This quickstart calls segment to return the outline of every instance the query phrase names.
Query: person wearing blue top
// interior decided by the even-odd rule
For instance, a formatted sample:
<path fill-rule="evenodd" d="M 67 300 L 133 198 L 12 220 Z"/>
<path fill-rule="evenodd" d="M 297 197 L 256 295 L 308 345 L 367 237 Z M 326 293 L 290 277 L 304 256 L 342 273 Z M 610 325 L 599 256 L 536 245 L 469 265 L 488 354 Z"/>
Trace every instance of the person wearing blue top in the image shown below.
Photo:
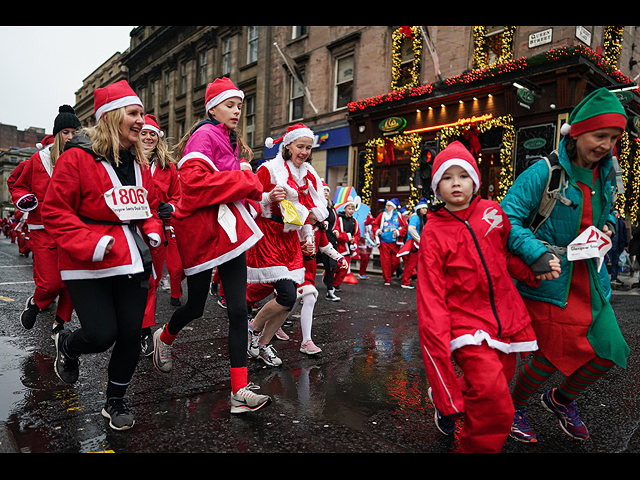
<path fill-rule="evenodd" d="M 379 242 L 380 258 L 384 284 L 386 286 L 391 285 L 392 276 L 400 264 L 400 259 L 397 255 L 402 244 L 400 240 L 406 234 L 408 226 L 406 221 L 399 211 L 399 202 L 396 197 L 386 202 L 385 211 L 379 214 L 374 221 L 372 228 Z"/>
<path fill-rule="evenodd" d="M 408 232 L 406 241 L 397 255 L 404 259 L 404 268 L 401 287 L 407 289 L 412 289 L 416 288 L 411 283 L 411 277 L 416 274 L 416 267 L 418 260 L 418 255 L 420 244 L 420 238 L 422 230 L 426 220 L 428 205 L 426 198 L 422 198 L 414 208 L 414 214 L 410 216 L 408 224 Z"/>

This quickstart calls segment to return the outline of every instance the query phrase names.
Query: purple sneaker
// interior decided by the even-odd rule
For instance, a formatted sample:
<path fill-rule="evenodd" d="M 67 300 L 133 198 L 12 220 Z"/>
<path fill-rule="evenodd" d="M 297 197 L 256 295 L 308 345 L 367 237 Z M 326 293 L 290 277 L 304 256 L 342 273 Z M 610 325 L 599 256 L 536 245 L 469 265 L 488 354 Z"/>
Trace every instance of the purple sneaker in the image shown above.
<path fill-rule="evenodd" d="M 589 438 L 589 433 L 586 427 L 579 417 L 577 407 L 574 400 L 569 405 L 565 406 L 556 402 L 553 397 L 553 393 L 557 389 L 553 389 L 548 391 L 541 396 L 541 403 L 546 409 L 558 417 L 561 428 L 571 437 L 578 440 L 585 440 Z"/>
<path fill-rule="evenodd" d="M 513 423 L 511 429 L 510 436 L 519 441 L 525 443 L 536 443 L 537 439 L 536 434 L 529 424 L 526 414 L 526 410 L 523 406 L 522 408 L 516 408 Z"/>

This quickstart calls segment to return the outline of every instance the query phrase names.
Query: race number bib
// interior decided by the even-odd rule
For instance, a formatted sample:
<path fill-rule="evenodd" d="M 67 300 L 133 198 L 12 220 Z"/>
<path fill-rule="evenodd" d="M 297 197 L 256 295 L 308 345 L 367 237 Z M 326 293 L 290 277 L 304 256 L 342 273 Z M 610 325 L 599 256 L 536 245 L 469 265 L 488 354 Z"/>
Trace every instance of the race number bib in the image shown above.
<path fill-rule="evenodd" d="M 111 189 L 104 194 L 105 201 L 109 207 L 118 217 L 122 221 L 139 220 L 143 220 L 151 217 L 152 215 L 150 208 L 147 201 L 147 191 L 144 187 L 138 186 L 119 186 Z"/>
<path fill-rule="evenodd" d="M 592 258 L 597 259 L 598 267 L 599 272 L 604 262 L 604 257 L 611 248 L 612 244 L 610 238 L 596 227 L 590 226 L 567 246 L 567 257 L 569 261 L 582 260 Z"/>

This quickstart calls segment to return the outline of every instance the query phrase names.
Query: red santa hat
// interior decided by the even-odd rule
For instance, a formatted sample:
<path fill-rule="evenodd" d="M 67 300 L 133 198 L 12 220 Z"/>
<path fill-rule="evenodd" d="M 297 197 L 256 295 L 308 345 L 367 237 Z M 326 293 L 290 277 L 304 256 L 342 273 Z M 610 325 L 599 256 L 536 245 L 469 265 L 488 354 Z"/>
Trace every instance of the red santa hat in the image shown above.
<path fill-rule="evenodd" d="M 322 180 L 323 190 L 326 190 L 331 191 L 331 187 L 326 183 L 324 179 L 320 179 Z"/>
<path fill-rule="evenodd" d="M 433 166 L 431 187 L 436 196 L 441 199 L 437 191 L 438 185 L 443 175 L 447 169 L 453 166 L 459 166 L 465 169 L 472 179 L 475 185 L 474 194 L 480 189 L 480 173 L 475 159 L 468 149 L 460 141 L 454 141 L 443 150 L 436 155 Z"/>
<path fill-rule="evenodd" d="M 252 171 L 252 166 L 250 162 L 245 158 L 244 157 L 239 160 L 241 170 L 245 170 Z"/>
<path fill-rule="evenodd" d="M 276 144 L 282 142 L 283 146 L 288 145 L 299 138 L 306 137 L 314 139 L 314 132 L 302 123 L 298 123 L 288 127 L 286 134 L 282 137 L 278 139 L 274 140 L 269 136 L 265 141 L 265 146 L 268 148 L 272 148 Z"/>
<path fill-rule="evenodd" d="M 42 140 L 42 141 L 37 143 L 36 146 L 38 149 L 42 149 L 49 145 L 53 144 L 55 139 L 56 138 L 52 135 L 48 134 Z"/>
<path fill-rule="evenodd" d="M 143 106 L 142 102 L 125 79 L 102 88 L 99 88 L 94 91 L 94 107 L 96 120 L 99 120 L 104 113 L 131 105 L 138 105 Z"/>
<path fill-rule="evenodd" d="M 225 100 L 234 97 L 238 97 L 244 100 L 244 92 L 238 89 L 228 77 L 222 77 L 215 80 L 215 81 L 207 86 L 205 98 L 205 111 L 208 112 L 209 110 Z"/>
<path fill-rule="evenodd" d="M 160 128 L 158 124 L 157 120 L 155 116 L 150 114 L 146 114 L 144 118 L 145 119 L 145 123 L 141 130 L 149 130 L 153 131 L 160 137 L 164 137 L 164 132 Z"/>

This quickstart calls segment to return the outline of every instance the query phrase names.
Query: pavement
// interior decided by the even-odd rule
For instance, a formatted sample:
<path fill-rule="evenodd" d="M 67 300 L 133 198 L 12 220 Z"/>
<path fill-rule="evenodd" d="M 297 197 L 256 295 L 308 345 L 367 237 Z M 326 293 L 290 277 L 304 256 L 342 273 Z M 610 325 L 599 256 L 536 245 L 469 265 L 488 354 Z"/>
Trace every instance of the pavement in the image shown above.
<path fill-rule="evenodd" d="M 26 332 L 16 320 L 33 288 L 30 259 L 17 256 L 14 246 L 0 240 L 0 452 L 49 453 L 439 453 L 457 452 L 457 434 L 446 438 L 435 427 L 417 331 L 416 291 L 402 289 L 397 279 L 387 288 L 373 271 L 370 279 L 343 285 L 340 302 L 326 302 L 319 276 L 316 282 L 320 293 L 315 309 L 313 335 L 322 352 L 314 357 L 300 353 L 299 311 L 292 312 L 293 327 L 285 329 L 292 339 L 273 343 L 284 363 L 280 368 L 267 367 L 256 359 L 248 362 L 249 378 L 274 400 L 270 407 L 252 414 L 232 415 L 229 410 L 229 371 L 226 339 L 227 325 L 226 311 L 216 304 L 217 296 L 210 296 L 203 316 L 186 327 L 174 345 L 174 370 L 169 374 L 158 373 L 149 358 L 141 358 L 127 397 L 136 417 L 136 426 L 128 432 L 113 432 L 101 414 L 109 352 L 82 357 L 79 382 L 71 386 L 60 383 L 52 369 L 55 350 L 49 332 L 54 313 L 53 308 L 40 314 L 35 327 Z M 533 446 L 508 439 L 502 453 L 640 453 L 640 391 L 639 378 L 640 323 L 638 319 L 638 287 L 615 290 L 611 301 L 632 353 L 626 369 L 616 367 L 580 397 L 579 410 L 593 437 L 583 443 L 567 437 L 558 426 L 557 420 L 543 409 L 535 397 L 528 408 L 540 441 Z M 156 329 L 167 322 L 175 308 L 169 305 L 169 291 L 158 290 Z M 622 275 L 626 287 L 638 280 Z M 75 317 L 68 328 L 79 328 Z M 557 376 L 548 381 L 556 385 Z"/>

